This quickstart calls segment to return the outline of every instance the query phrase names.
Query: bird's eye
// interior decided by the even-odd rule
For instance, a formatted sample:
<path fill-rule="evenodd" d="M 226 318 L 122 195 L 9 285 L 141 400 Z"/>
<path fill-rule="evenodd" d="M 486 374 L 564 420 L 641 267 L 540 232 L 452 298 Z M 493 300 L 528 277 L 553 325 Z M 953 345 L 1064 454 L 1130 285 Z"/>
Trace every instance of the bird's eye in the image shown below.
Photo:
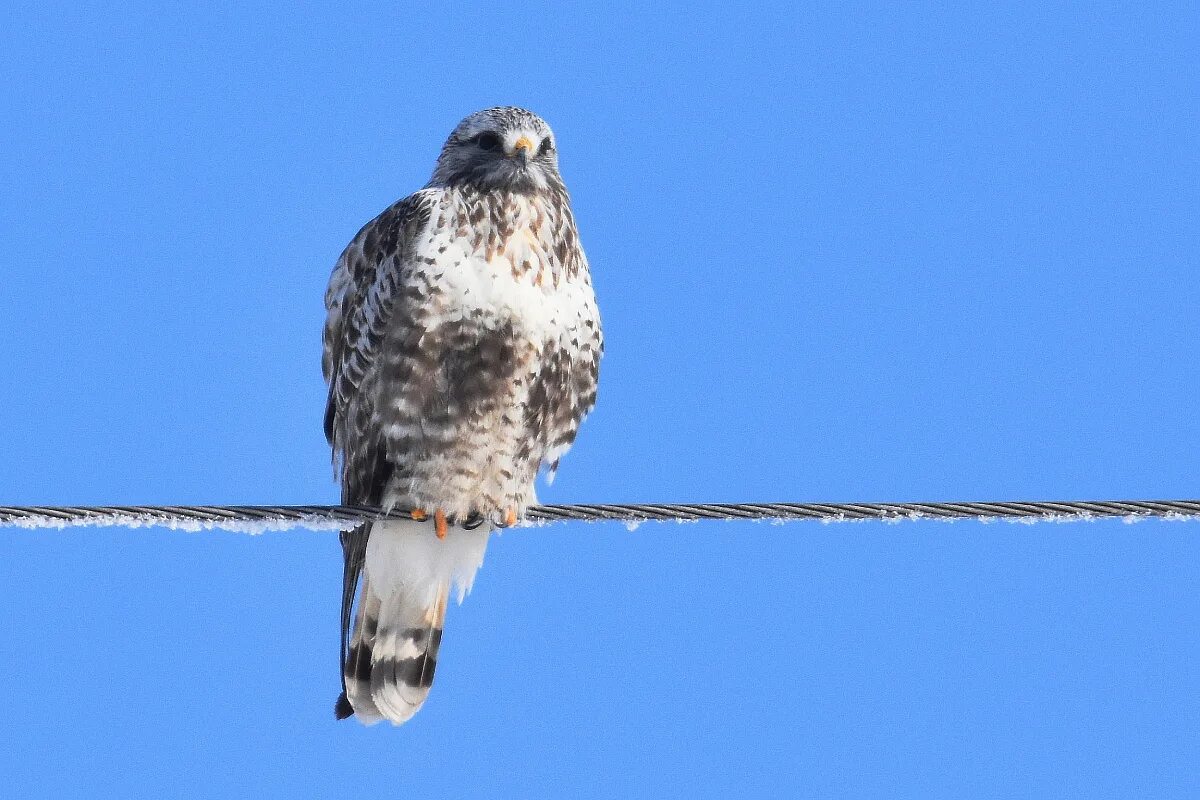
<path fill-rule="evenodd" d="M 499 149 L 501 143 L 499 138 L 495 133 L 489 132 L 478 134 L 476 138 L 477 145 L 483 150 L 488 151 L 493 151 Z"/>
<path fill-rule="evenodd" d="M 542 141 L 539 147 L 538 154 L 540 156 L 545 155 L 553 150 L 553 145 L 551 139 L 547 136 Z"/>

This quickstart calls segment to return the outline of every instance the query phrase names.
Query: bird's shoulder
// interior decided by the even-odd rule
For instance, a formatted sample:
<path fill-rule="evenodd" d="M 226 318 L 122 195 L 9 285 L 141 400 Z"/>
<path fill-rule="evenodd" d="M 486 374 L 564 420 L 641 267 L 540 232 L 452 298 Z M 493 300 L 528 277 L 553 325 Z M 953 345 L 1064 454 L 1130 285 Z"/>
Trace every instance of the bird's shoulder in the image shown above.
<path fill-rule="evenodd" d="M 374 277 L 373 272 L 384 262 L 402 257 L 410 250 L 417 235 L 427 225 L 432 212 L 444 194 L 444 189 L 425 188 L 394 203 L 364 225 L 346 246 L 335 264 L 325 296 L 326 309 L 331 310 L 346 296 L 348 291 L 361 287 Z"/>
<path fill-rule="evenodd" d="M 426 188 L 395 202 L 363 226 L 344 249 L 334 265 L 324 297 L 327 315 L 324 330 L 325 350 L 322 370 L 329 381 L 336 370 L 339 352 L 345 349 L 346 340 L 359 325 L 351 322 L 368 310 L 378 310 L 377 305 L 382 295 L 391 291 L 421 232 L 428 223 L 433 210 L 441 199 L 442 190 Z"/>

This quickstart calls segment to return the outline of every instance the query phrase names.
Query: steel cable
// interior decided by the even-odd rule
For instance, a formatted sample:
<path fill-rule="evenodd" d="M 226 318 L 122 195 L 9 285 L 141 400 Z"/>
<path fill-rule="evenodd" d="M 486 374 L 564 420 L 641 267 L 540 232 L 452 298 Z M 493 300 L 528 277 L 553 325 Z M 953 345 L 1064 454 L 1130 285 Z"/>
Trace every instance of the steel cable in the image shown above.
<path fill-rule="evenodd" d="M 533 506 L 527 510 L 523 525 L 537 525 L 565 521 L 619 521 L 630 525 L 647 521 L 749 520 L 818 520 L 822 522 L 936 520 L 1080 521 L 1113 518 L 1135 520 L 1147 518 L 1200 519 L 1200 500 L 1129 501 L 874 503 L 723 503 L 701 504 L 586 504 Z M 60 528 L 80 526 L 161 526 L 190 530 L 219 529 L 252 532 L 300 527 L 329 530 L 349 529 L 365 520 L 408 519 L 407 511 L 384 512 L 374 507 L 306 505 L 271 506 L 253 505 L 192 506 L 0 506 L 0 525 L 34 528 Z"/>

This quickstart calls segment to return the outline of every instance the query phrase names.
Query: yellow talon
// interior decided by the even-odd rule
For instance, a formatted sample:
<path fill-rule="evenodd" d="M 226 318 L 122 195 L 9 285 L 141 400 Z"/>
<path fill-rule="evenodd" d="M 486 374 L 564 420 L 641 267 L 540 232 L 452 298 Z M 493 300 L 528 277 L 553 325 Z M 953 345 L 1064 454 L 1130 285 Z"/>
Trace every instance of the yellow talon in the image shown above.
<path fill-rule="evenodd" d="M 517 513 L 515 508 L 510 507 L 505 510 L 505 516 L 504 518 L 506 527 L 510 527 L 516 524 L 517 520 Z"/>
<path fill-rule="evenodd" d="M 448 522 L 444 511 L 440 509 L 436 509 L 434 517 L 435 521 L 435 531 L 438 538 L 443 539 L 446 537 L 448 529 Z"/>
<path fill-rule="evenodd" d="M 427 512 L 423 509 L 413 509 L 410 513 L 412 519 L 416 521 L 423 521 L 427 519 Z"/>

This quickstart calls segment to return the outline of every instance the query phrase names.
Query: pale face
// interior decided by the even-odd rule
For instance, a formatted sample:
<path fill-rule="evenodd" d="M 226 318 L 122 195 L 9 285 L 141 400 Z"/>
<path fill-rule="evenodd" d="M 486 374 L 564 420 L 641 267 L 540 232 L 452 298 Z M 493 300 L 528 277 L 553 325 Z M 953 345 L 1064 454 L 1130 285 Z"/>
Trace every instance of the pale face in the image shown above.
<path fill-rule="evenodd" d="M 526 193 L 545 190 L 561 184 L 557 163 L 557 153 L 553 132 L 541 118 L 525 110 L 516 108 L 495 108 L 475 113 L 461 122 L 447 140 L 434 173 L 433 182 L 446 185 L 471 185 L 481 190 L 507 190 Z"/>

